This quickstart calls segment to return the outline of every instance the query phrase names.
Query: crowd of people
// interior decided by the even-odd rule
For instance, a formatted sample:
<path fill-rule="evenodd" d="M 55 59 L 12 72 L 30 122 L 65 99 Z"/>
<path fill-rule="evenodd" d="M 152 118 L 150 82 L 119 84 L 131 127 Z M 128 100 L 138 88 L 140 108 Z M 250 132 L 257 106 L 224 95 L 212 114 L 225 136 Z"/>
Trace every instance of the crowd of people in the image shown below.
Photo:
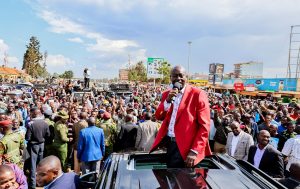
<path fill-rule="evenodd" d="M 155 86 L 148 84 L 140 85 L 134 84 L 131 96 L 127 97 L 122 95 L 99 93 L 93 95 L 85 94 L 80 101 L 70 98 L 75 87 L 69 82 L 60 82 L 57 88 L 48 87 L 43 94 L 33 88 L 32 92 L 34 97 L 33 102 L 29 102 L 24 95 L 18 99 L 9 97 L 6 89 L 1 91 L 0 100 L 0 189 L 8 186 L 12 188 L 35 188 L 39 186 L 47 188 L 61 188 L 65 182 L 72 183 L 69 188 L 75 188 L 78 175 L 94 171 L 99 172 L 102 163 L 112 152 L 147 151 L 153 150 L 160 142 L 157 138 L 163 138 L 166 134 L 171 142 L 168 151 L 174 148 L 180 162 L 167 162 L 168 167 L 182 166 L 191 167 L 199 162 L 205 155 L 210 154 L 209 146 L 214 153 L 225 153 L 237 159 L 247 161 L 270 176 L 276 178 L 281 178 L 284 183 L 289 178 L 300 179 L 296 173 L 300 173 L 300 106 L 294 101 L 288 104 L 284 104 L 271 96 L 263 99 L 252 97 L 248 98 L 227 92 L 218 95 L 209 89 L 205 92 L 183 83 L 182 88 L 174 88 L 177 78 L 184 78 L 183 69 L 178 66 L 171 74 L 172 85 L 170 95 L 163 93 L 169 87 Z M 183 125 L 190 122 L 189 133 L 191 139 L 186 138 L 187 133 L 185 128 L 177 126 L 181 121 Z M 209 130 L 209 144 L 205 145 L 205 141 L 201 133 Z M 186 112 L 181 106 L 182 97 L 190 105 Z M 163 114 L 173 108 L 177 114 L 168 113 L 166 120 Z M 191 101 L 182 95 L 187 92 L 190 94 Z M 203 130 L 201 126 L 207 122 L 209 127 Z M 175 156 L 171 154 L 168 159 L 174 160 Z M 86 82 L 84 88 L 90 87 Z M 190 116 L 188 120 L 182 118 Z M 178 114 L 184 114 L 181 118 Z"/>

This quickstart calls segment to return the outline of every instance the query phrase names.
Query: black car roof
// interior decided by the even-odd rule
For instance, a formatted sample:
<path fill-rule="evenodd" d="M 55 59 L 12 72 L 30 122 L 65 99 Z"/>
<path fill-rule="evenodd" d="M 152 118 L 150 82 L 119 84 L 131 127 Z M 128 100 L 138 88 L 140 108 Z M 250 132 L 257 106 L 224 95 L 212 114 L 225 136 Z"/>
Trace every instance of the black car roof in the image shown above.
<path fill-rule="evenodd" d="M 215 168 L 211 169 L 205 168 L 194 168 L 168 169 L 159 165 L 159 162 L 155 164 L 147 159 L 152 157 L 156 158 L 161 155 L 150 154 L 126 154 L 113 154 L 105 163 L 103 172 L 101 173 L 99 181 L 96 188 L 128 188 L 132 189 L 149 188 L 181 188 L 185 189 L 192 188 L 207 188 L 234 189 L 279 188 L 286 188 L 269 177 L 258 171 L 258 177 L 253 176 L 249 167 L 247 168 L 248 164 L 244 167 L 241 166 L 227 155 L 215 155 L 208 158 L 205 160 L 217 164 Z M 153 168 L 146 168 L 142 165 L 139 169 L 138 165 L 140 160 L 147 164 L 147 160 L 152 167 Z M 143 158 L 146 158 L 145 162 Z"/>

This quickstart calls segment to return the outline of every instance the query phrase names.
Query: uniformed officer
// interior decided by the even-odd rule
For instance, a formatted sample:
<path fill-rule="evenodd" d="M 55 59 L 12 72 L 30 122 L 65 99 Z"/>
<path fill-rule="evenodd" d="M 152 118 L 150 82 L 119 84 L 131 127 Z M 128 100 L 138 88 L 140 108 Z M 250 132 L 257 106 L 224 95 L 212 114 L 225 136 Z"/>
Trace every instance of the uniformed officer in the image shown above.
<path fill-rule="evenodd" d="M 54 155 L 54 153 L 55 149 L 53 148 L 54 136 L 54 125 L 55 123 L 51 118 L 53 114 L 52 110 L 45 110 L 44 113 L 45 121 L 49 126 L 50 136 L 45 142 L 45 153 L 44 157 L 52 155 Z"/>
<path fill-rule="evenodd" d="M 4 136 L 0 141 L 0 164 L 11 163 L 17 164 L 20 168 L 23 168 L 22 154 L 24 147 L 24 137 L 19 133 L 14 133 L 12 130 L 12 121 L 8 119 L 9 120 L 6 120 L 0 121 L 0 126 L 4 135 Z"/>
<path fill-rule="evenodd" d="M 55 155 L 61 160 L 62 166 L 63 167 L 65 168 L 67 156 L 67 143 L 70 142 L 71 142 L 67 136 L 68 134 L 68 129 L 67 124 L 66 124 L 69 117 L 68 113 L 64 111 L 60 111 L 59 113 L 58 111 L 57 117 L 59 117 L 59 120 L 55 123 L 54 128 L 54 138 L 53 147 L 55 150 Z"/>

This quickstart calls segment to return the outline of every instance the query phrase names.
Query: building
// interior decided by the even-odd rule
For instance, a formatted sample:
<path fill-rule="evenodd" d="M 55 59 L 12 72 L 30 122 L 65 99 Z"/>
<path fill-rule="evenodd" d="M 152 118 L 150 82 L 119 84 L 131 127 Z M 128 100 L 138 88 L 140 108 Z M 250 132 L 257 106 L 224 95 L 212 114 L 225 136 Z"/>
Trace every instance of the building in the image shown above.
<path fill-rule="evenodd" d="M 18 69 L 14 68 L 5 67 L 3 64 L 0 68 L 0 81 L 3 82 L 9 82 L 9 83 L 13 82 L 13 83 L 17 82 L 18 79 L 25 81 L 26 81 L 30 80 L 30 76 L 23 71 Z"/>
<path fill-rule="evenodd" d="M 119 69 L 119 80 L 124 81 L 128 81 L 128 77 L 129 71 L 128 69 Z"/>
<path fill-rule="evenodd" d="M 262 62 L 258 62 L 250 61 L 250 62 L 234 64 L 234 74 L 235 78 L 241 78 L 245 79 L 256 78 L 262 78 L 263 76 L 263 64 Z"/>

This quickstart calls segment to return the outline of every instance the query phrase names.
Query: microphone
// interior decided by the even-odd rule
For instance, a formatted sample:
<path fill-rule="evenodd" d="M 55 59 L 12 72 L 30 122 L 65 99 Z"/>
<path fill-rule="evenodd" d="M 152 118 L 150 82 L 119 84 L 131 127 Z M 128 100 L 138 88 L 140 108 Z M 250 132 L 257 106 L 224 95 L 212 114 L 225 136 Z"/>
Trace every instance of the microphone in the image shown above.
<path fill-rule="evenodd" d="M 173 89 L 178 89 L 179 92 L 182 88 L 182 84 L 178 82 L 175 82 L 173 86 Z M 172 98 L 171 102 L 172 104 L 175 100 L 175 98 L 177 96 L 175 96 L 173 97 Z"/>

